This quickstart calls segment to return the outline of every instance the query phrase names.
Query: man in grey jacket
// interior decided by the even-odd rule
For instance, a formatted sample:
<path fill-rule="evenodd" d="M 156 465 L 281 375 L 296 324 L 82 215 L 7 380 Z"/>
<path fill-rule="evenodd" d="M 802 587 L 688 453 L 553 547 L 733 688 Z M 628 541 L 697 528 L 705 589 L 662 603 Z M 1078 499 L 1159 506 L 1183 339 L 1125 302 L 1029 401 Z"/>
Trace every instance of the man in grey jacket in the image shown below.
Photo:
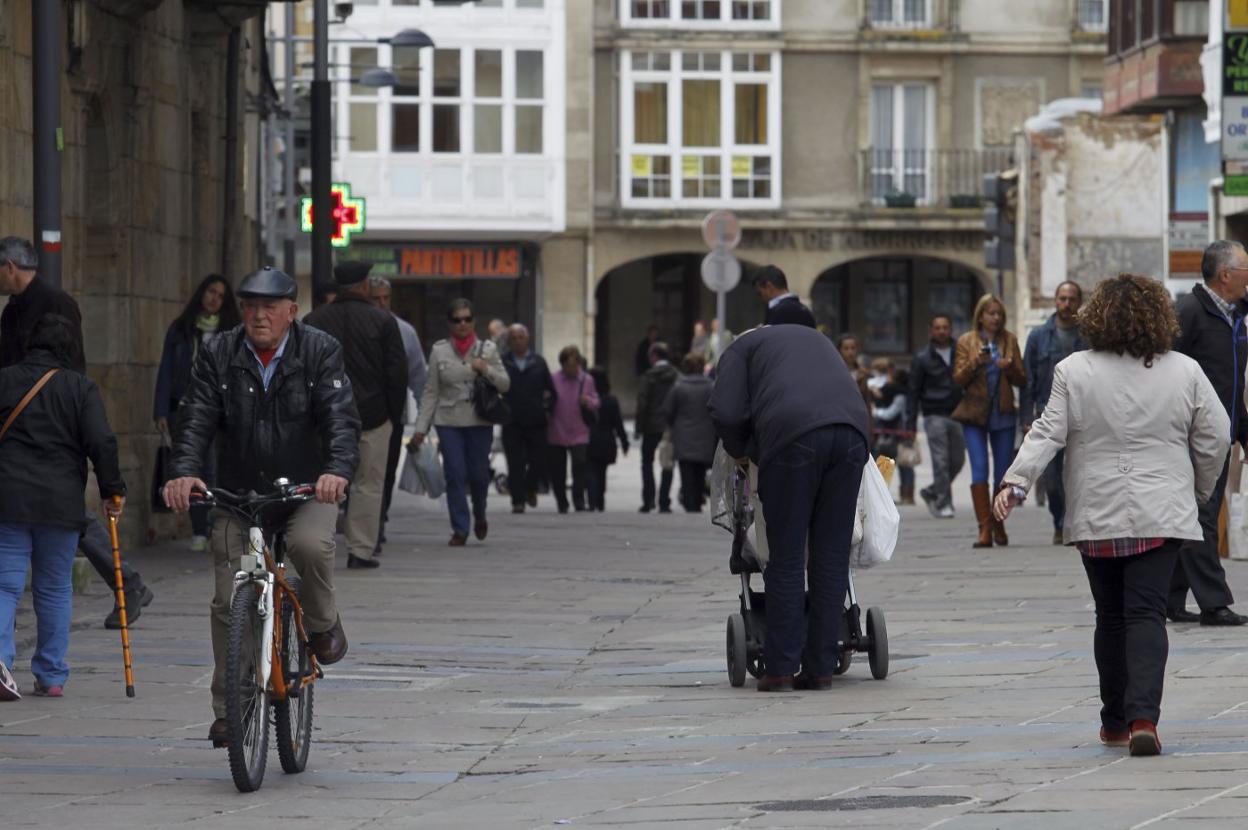
<path fill-rule="evenodd" d="M 721 356 L 709 408 L 726 452 L 743 464 L 747 458 L 759 466 L 758 491 L 763 507 L 771 558 L 764 571 L 767 606 L 767 631 L 763 650 L 767 674 L 759 679 L 758 691 L 788 691 L 794 688 L 828 689 L 837 663 L 847 585 L 849 550 L 861 477 L 867 458 L 868 413 L 855 381 L 831 341 L 813 329 L 795 324 L 757 328 L 739 337 Z M 809 620 L 804 620 L 804 563 L 809 573 Z"/>

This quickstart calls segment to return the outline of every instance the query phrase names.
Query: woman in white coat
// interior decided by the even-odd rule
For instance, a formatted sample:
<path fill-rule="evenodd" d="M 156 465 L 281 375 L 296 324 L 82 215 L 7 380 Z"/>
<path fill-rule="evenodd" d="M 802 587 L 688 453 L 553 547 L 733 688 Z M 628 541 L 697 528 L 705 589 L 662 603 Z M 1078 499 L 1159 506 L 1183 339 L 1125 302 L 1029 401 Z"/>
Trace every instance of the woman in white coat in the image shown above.
<path fill-rule="evenodd" d="M 994 512 L 1002 522 L 1033 486 L 1057 451 L 1067 449 L 1063 479 L 1068 499 L 1063 534 L 1081 552 L 1096 607 L 1094 646 L 1102 703 L 1100 740 L 1108 746 L 1129 746 L 1131 755 L 1155 755 L 1162 749 L 1157 731 L 1168 650 L 1165 617 L 1168 588 L 1180 540 L 1203 538 L 1196 507 L 1211 496 L 1229 446 L 1230 425 L 1223 406 L 1197 362 L 1169 349 L 1180 329 L 1170 296 L 1159 282 L 1139 276 L 1123 275 L 1100 283 L 1079 315 L 1079 325 L 1092 350 L 1073 354 L 1056 366 L 1050 402 L 1027 436 L 995 499 Z"/>

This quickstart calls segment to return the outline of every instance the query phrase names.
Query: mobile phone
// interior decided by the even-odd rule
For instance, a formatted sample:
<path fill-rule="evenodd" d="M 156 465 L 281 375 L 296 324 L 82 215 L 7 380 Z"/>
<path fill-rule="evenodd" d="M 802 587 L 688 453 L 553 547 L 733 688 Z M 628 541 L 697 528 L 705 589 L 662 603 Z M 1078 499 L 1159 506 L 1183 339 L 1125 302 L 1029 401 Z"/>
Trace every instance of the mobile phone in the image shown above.
<path fill-rule="evenodd" d="M 980 350 L 982 354 L 991 354 L 992 349 L 990 345 L 985 344 L 981 346 L 981 350 Z"/>

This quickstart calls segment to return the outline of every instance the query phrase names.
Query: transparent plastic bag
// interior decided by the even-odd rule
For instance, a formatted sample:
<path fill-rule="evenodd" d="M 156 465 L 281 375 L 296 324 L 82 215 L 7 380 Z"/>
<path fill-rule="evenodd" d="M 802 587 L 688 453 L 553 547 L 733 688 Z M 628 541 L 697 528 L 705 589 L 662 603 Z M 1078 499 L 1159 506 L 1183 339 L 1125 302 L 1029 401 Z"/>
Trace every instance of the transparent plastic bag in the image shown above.
<path fill-rule="evenodd" d="M 888 467 L 890 474 L 893 463 L 891 459 L 880 457 L 879 462 L 870 459 L 864 467 L 851 543 L 850 564 L 853 569 L 866 569 L 891 560 L 898 541 L 900 518 L 881 468 Z"/>

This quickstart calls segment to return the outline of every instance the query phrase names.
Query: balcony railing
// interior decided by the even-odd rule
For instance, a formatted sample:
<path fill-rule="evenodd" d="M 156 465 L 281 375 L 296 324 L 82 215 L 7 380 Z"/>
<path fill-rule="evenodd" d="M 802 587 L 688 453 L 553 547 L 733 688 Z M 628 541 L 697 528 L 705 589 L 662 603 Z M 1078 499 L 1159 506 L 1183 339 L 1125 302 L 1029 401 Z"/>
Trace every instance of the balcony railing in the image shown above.
<path fill-rule="evenodd" d="M 974 208 L 980 206 L 983 174 L 1007 169 L 1011 164 L 1012 153 L 1008 148 L 977 150 L 902 150 L 870 147 L 860 153 L 860 169 L 864 203 L 871 205 L 897 207 L 933 207 Z"/>

